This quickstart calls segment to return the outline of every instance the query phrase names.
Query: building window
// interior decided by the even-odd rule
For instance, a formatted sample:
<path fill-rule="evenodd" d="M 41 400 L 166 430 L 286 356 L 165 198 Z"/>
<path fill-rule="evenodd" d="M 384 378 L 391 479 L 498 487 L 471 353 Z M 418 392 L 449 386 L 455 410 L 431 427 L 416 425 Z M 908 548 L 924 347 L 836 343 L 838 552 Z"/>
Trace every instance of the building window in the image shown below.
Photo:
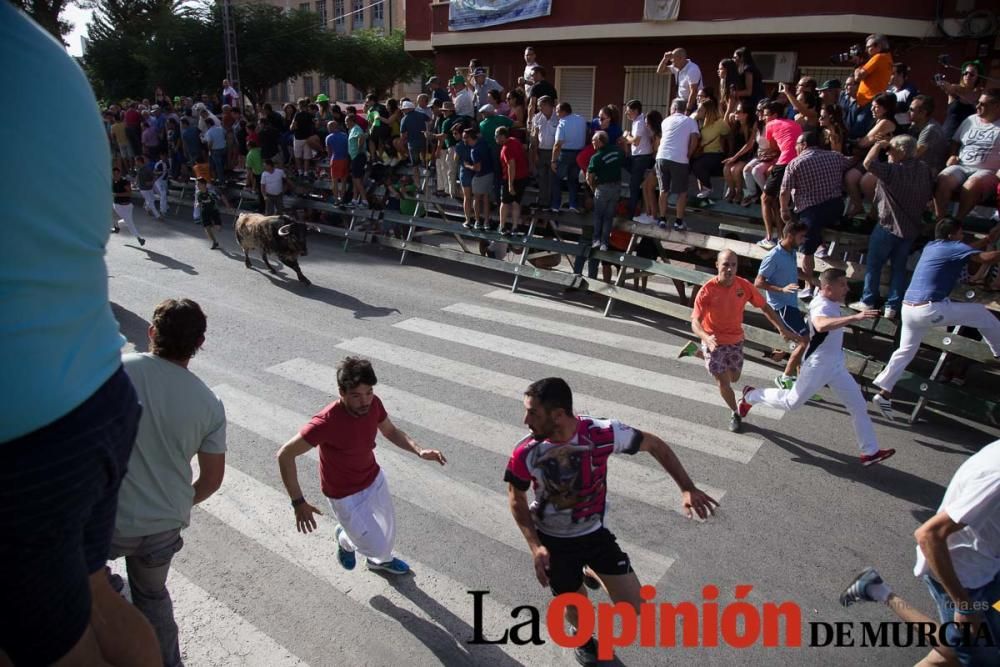
<path fill-rule="evenodd" d="M 326 0 L 318 0 L 315 4 L 315 9 L 320 26 L 325 29 L 327 22 L 327 4 Z"/>
<path fill-rule="evenodd" d="M 364 27 L 364 0 L 352 0 L 352 29 L 360 29 Z"/>
<path fill-rule="evenodd" d="M 317 93 L 320 93 L 328 95 L 330 94 L 330 90 L 329 79 L 325 77 L 321 77 L 319 80 L 319 87 Z"/>
<path fill-rule="evenodd" d="M 303 90 L 304 96 L 311 97 L 315 94 L 315 78 L 311 75 L 303 77 Z"/>
<path fill-rule="evenodd" d="M 644 114 L 655 109 L 666 117 L 668 113 L 673 77 L 656 74 L 656 66 L 625 66 L 625 88 L 624 103 L 633 99 L 639 100 L 642 104 Z M 623 129 L 630 130 L 631 122 L 626 114 L 622 114 Z"/>
<path fill-rule="evenodd" d="M 311 11 L 311 3 L 307 2 L 302 2 L 298 4 L 301 11 Z"/>
<path fill-rule="evenodd" d="M 335 97 L 337 102 L 344 102 L 349 101 L 347 86 L 346 82 L 342 80 L 336 80 L 336 93 Z"/>
<path fill-rule="evenodd" d="M 594 114 L 594 83 L 595 67 L 556 67 L 555 86 L 559 94 L 559 102 L 566 102 L 570 104 L 574 113 L 579 115 L 586 119 L 592 118 Z"/>
<path fill-rule="evenodd" d="M 346 22 L 345 17 L 345 0 L 334 0 L 334 22 L 335 28 L 339 33 L 344 31 Z"/>
<path fill-rule="evenodd" d="M 385 5 L 389 0 L 376 0 L 371 6 L 371 12 L 372 16 L 371 23 L 371 28 L 383 28 L 385 23 L 384 19 L 385 11 Z"/>

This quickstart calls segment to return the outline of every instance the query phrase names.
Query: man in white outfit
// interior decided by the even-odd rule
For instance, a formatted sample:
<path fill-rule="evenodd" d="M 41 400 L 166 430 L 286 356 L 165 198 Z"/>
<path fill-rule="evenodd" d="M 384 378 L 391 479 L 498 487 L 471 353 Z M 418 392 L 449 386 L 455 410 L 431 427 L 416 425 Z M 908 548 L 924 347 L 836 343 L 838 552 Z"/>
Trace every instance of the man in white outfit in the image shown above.
<path fill-rule="evenodd" d="M 965 244 L 960 220 L 945 217 L 939 220 L 935 228 L 935 240 L 925 246 L 904 296 L 901 312 L 902 328 L 899 347 L 895 350 L 886 366 L 872 383 L 882 390 L 871 399 L 887 419 L 893 419 L 894 413 L 891 403 L 891 392 L 917 351 L 925 334 L 931 328 L 958 325 L 978 328 L 994 357 L 1000 359 L 1000 320 L 983 305 L 976 303 L 953 303 L 948 298 L 959 280 L 962 269 L 971 257 L 986 264 L 1000 261 L 1000 251 L 981 251 L 985 247 L 992 245 L 1000 236 L 1000 226 L 995 226 L 987 238 Z"/>
<path fill-rule="evenodd" d="M 877 318 L 879 311 L 871 309 L 841 317 L 841 305 L 849 289 L 845 271 L 832 268 L 824 271 L 820 277 L 820 293 L 809 305 L 810 338 L 797 381 L 791 389 L 758 389 L 748 386 L 743 388 L 743 397 L 738 406 L 740 418 L 744 418 L 753 405 L 760 403 L 780 410 L 791 411 L 801 406 L 815 393 L 825 385 L 829 385 L 851 415 L 856 437 L 861 453 L 861 462 L 865 467 L 884 460 L 895 454 L 895 449 L 879 449 L 873 425 L 866 409 L 866 403 L 858 385 L 847 369 L 844 361 L 843 340 L 844 328 L 853 322 Z"/>
<path fill-rule="evenodd" d="M 349 356 L 337 366 L 337 380 L 340 398 L 315 415 L 298 433 L 282 446 L 277 455 L 282 481 L 291 498 L 298 532 L 308 533 L 318 528 L 313 514 L 323 514 L 306 501 L 298 481 L 295 459 L 315 447 L 319 448 L 319 465 L 321 488 L 339 522 L 334 534 L 338 542 L 338 560 L 345 569 L 352 570 L 356 564 L 356 551 L 365 554 L 369 569 L 401 576 L 411 570 L 403 560 L 393 556 L 395 533 L 395 515 L 387 481 L 374 456 L 376 430 L 399 448 L 444 466 L 446 459 L 440 451 L 421 448 L 415 441 L 392 423 L 381 401 L 372 391 L 377 379 L 369 361 Z"/>

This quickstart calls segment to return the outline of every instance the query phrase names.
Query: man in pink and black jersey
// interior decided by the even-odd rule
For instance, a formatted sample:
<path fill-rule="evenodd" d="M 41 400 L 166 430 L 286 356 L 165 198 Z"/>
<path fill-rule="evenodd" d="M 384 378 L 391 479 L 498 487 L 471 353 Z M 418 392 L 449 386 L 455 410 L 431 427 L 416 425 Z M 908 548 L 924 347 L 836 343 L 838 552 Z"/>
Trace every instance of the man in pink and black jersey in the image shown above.
<path fill-rule="evenodd" d="M 671 448 L 660 438 L 615 420 L 573 415 L 571 388 L 562 378 L 546 378 L 530 384 L 524 395 L 525 423 L 532 432 L 516 445 L 505 472 L 511 511 L 531 550 L 536 576 L 542 586 L 549 585 L 554 595 L 573 592 L 584 594 L 584 567 L 591 571 L 604 587 L 613 601 L 631 604 L 638 612 L 640 601 L 640 584 L 626 553 L 621 550 L 614 535 L 604 526 L 607 489 L 606 479 L 608 458 L 613 454 L 634 454 L 640 451 L 649 452 L 680 487 L 687 515 L 707 518 L 719 502 L 697 489 Z M 595 664 L 597 652 L 596 640 L 592 637 L 575 652 L 580 664 Z M 575 605 L 569 605 L 566 612 L 566 620 L 574 629 L 579 627 Z M 534 499 L 529 505 L 527 494 L 529 487 L 534 488 Z"/>

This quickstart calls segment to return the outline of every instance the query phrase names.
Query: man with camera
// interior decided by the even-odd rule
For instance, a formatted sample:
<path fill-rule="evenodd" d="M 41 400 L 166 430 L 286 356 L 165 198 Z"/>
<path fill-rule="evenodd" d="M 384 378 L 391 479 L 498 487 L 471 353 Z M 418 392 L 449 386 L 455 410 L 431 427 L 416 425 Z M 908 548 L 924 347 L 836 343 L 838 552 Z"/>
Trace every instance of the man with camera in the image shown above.
<path fill-rule="evenodd" d="M 893 72 L 893 64 L 888 41 L 885 35 L 873 34 L 866 37 L 865 49 L 869 57 L 868 62 L 854 70 L 854 78 L 858 83 L 857 102 L 860 107 L 867 107 L 875 96 L 883 92 L 888 88 Z"/>

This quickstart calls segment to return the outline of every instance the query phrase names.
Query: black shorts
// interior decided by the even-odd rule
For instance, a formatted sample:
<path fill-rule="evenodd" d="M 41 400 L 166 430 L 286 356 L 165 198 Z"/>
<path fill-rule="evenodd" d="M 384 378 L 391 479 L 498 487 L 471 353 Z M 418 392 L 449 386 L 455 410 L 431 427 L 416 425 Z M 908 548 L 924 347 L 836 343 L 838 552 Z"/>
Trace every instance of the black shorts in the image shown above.
<path fill-rule="evenodd" d="M 501 180 L 500 191 L 501 202 L 506 204 L 521 203 L 526 192 L 529 179 L 515 179 L 513 191 L 509 187 L 509 182 L 505 179 Z"/>
<path fill-rule="evenodd" d="M 217 226 L 221 226 L 221 215 L 218 209 L 214 207 L 210 209 L 201 209 L 201 222 L 204 227 Z"/>
<path fill-rule="evenodd" d="M 350 173 L 353 178 L 364 178 L 365 170 L 367 163 L 367 153 L 359 153 L 356 157 L 351 159 L 350 168 Z"/>
<path fill-rule="evenodd" d="M 775 197 L 779 195 L 782 182 L 785 171 L 787 165 L 774 165 L 769 172 L 763 188 L 763 193 L 769 196 Z"/>
<path fill-rule="evenodd" d="M 587 566 L 597 574 L 612 575 L 624 575 L 633 572 L 628 555 L 621 550 L 613 533 L 603 527 L 582 537 L 564 538 L 555 537 L 539 532 L 539 538 L 550 554 L 550 563 L 549 576 L 551 589 L 554 595 L 578 591 L 583 583 L 583 567 Z"/>
<path fill-rule="evenodd" d="M 0 573 L 0 646 L 15 664 L 50 664 L 67 653 L 79 641 L 90 621 L 92 603 L 89 576 L 103 569 L 108 557 L 117 512 L 118 492 L 136 436 L 141 410 L 134 388 L 121 367 L 98 390 L 74 410 L 49 425 L 0 446 Z"/>
<path fill-rule="evenodd" d="M 806 322 L 802 313 L 797 306 L 785 306 L 775 309 L 775 311 L 786 327 L 790 330 L 800 335 L 808 336 L 810 332 L 808 324 Z"/>
<path fill-rule="evenodd" d="M 823 232 L 825 228 L 834 226 L 838 221 L 843 208 L 843 201 L 837 198 L 809 207 L 798 213 L 798 220 L 808 226 L 806 238 L 800 250 L 806 256 L 812 256 L 823 241 Z"/>

